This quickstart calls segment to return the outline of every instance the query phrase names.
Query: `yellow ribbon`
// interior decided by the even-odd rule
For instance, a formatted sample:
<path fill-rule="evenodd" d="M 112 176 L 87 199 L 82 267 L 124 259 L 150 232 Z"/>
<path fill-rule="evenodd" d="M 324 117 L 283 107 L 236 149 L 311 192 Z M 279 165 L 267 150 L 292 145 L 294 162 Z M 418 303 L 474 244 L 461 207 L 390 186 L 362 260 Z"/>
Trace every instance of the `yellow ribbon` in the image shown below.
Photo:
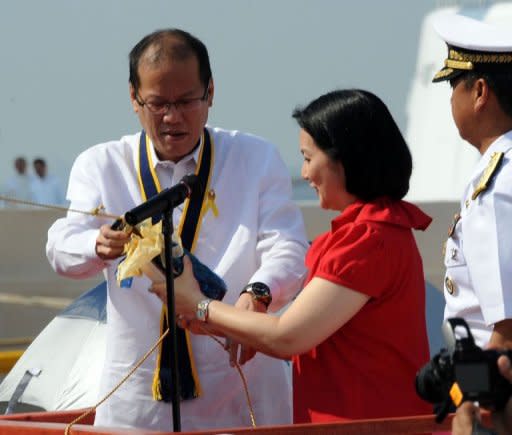
<path fill-rule="evenodd" d="M 210 189 L 207 193 L 206 204 L 206 210 L 211 209 L 214 216 L 218 218 L 219 212 L 217 206 L 215 202 L 216 195 L 214 190 Z"/>
<path fill-rule="evenodd" d="M 161 221 L 154 225 L 151 222 L 151 218 L 148 218 L 137 226 L 138 232 L 132 232 L 129 242 L 125 244 L 124 251 L 126 258 L 119 265 L 117 271 L 117 282 L 119 286 L 122 280 L 128 278 L 141 275 L 146 272 L 145 268 L 151 263 L 151 260 L 162 253 L 163 246 L 162 223 Z"/>

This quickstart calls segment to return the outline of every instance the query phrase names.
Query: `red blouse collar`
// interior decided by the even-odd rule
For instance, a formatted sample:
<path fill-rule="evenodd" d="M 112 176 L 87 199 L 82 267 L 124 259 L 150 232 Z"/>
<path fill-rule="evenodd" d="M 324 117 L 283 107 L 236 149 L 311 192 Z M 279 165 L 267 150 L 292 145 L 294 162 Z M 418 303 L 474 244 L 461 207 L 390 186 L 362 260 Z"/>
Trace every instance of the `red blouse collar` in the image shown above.
<path fill-rule="evenodd" d="M 388 198 L 379 198 L 373 201 L 365 202 L 358 200 L 354 203 L 350 205 L 338 216 L 332 221 L 331 225 L 333 230 L 347 223 L 366 222 L 370 221 L 373 222 L 386 223 L 405 228 L 425 230 L 430 224 L 433 219 L 416 206 L 403 200 L 392 200 Z"/>

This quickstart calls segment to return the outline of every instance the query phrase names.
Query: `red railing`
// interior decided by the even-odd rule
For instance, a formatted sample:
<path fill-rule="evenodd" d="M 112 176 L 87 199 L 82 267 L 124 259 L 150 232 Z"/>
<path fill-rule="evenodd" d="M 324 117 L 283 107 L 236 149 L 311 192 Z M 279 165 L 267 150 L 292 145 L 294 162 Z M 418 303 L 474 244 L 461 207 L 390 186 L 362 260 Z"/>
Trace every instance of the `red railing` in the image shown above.
<path fill-rule="evenodd" d="M 383 419 L 361 420 L 347 422 L 318 424 L 306 424 L 283 426 L 264 426 L 256 428 L 231 428 L 189 432 L 180 432 L 184 435 L 190 434 L 199 435 L 223 434 L 244 435 L 297 435 L 301 434 L 316 435 L 408 435 L 431 434 L 441 435 L 450 433 L 452 415 L 448 416 L 441 424 L 436 423 L 432 415 Z M 63 434 L 67 424 L 83 413 L 79 410 L 77 411 L 47 412 L 5 415 L 0 417 L 0 434 L 5 435 L 48 435 Z M 159 432 L 144 430 L 93 427 L 94 413 L 79 423 L 73 426 L 69 434 L 120 435 L 152 434 L 161 433 L 171 434 L 173 432 Z M 484 424 L 490 425 L 490 414 L 483 412 Z"/>

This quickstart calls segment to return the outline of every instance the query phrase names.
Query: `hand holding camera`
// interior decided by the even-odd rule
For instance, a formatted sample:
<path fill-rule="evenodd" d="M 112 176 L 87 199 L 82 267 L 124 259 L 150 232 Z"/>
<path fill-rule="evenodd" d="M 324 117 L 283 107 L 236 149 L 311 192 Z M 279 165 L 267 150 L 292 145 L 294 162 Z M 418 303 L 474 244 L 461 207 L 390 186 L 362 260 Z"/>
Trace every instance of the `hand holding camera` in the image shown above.
<path fill-rule="evenodd" d="M 512 393 L 512 370 L 509 365 L 512 358 L 512 351 L 503 351 L 492 349 L 483 350 L 476 345 L 468 325 L 462 318 L 454 318 L 446 320 L 443 326 L 443 334 L 448 348 L 442 350 L 416 374 L 416 389 L 419 396 L 423 399 L 437 405 L 436 421 L 441 422 L 452 409 L 453 404 L 458 407 L 465 401 L 476 402 L 483 407 L 493 411 L 493 418 L 496 428 L 504 427 L 505 420 L 511 420 L 512 412 L 512 400 L 509 400 Z M 466 433 L 492 433 L 478 425 L 477 412 L 475 406 L 465 405 L 458 413 L 459 423 L 464 420 L 476 422 L 473 428 L 479 431 L 470 431 Z M 507 430 L 498 433 L 511 433 Z"/>
<path fill-rule="evenodd" d="M 452 422 L 452 435 L 466 435 L 478 433 L 483 433 L 482 430 L 486 430 L 481 425 L 480 407 L 473 402 L 467 401 L 460 405 Z M 491 415 L 495 432 L 487 430 L 486 434 L 508 435 L 512 433 L 512 401 L 510 398 L 502 411 L 493 412 Z M 511 361 L 507 356 L 501 355 L 497 362 L 500 374 L 512 383 L 512 370 Z"/>
<path fill-rule="evenodd" d="M 419 396 L 423 399 L 436 405 L 440 405 L 437 414 L 437 421 L 441 421 L 446 417 L 452 403 L 457 407 L 465 400 L 475 401 L 485 408 L 492 410 L 499 410 L 503 409 L 512 392 L 512 385 L 499 373 L 497 361 L 502 354 L 512 358 L 512 352 L 492 349 L 483 350 L 476 345 L 468 325 L 462 318 L 452 318 L 446 320 L 443 326 L 443 333 L 447 348 L 442 350 L 416 374 L 416 389 Z"/>

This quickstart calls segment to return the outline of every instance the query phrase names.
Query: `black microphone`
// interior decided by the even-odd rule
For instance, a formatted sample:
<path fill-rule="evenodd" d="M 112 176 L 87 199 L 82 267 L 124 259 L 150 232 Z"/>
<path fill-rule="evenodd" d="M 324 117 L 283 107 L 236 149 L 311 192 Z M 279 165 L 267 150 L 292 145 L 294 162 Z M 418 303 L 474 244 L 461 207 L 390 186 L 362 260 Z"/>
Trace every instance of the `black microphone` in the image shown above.
<path fill-rule="evenodd" d="M 162 213 L 166 210 L 175 207 L 180 204 L 188 198 L 199 184 L 197 176 L 193 174 L 190 174 L 183 177 L 178 184 L 170 188 L 166 188 L 156 195 L 140 205 L 125 213 L 124 219 L 127 224 L 134 226 L 148 218 Z"/>

